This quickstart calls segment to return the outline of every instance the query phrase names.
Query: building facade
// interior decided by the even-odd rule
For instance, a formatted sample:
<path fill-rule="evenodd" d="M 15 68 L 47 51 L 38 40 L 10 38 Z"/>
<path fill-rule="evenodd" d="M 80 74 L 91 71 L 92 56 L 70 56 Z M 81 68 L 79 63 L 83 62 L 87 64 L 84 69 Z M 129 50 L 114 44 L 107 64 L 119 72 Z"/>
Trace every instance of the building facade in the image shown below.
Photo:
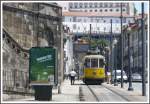
<path fill-rule="evenodd" d="M 99 39 L 103 39 L 110 40 L 110 36 L 112 30 L 112 37 L 113 39 L 115 38 L 119 39 L 121 31 L 120 32 L 121 26 L 121 18 L 120 20 L 121 12 L 121 3 L 113 2 L 109 2 L 91 1 L 93 2 L 88 1 L 84 2 L 80 1 L 76 2 L 68 1 L 70 2 L 58 2 L 58 5 L 62 6 L 63 14 L 63 24 L 68 27 L 69 27 L 70 31 L 74 36 L 74 41 L 73 45 L 74 53 L 74 57 L 78 59 L 80 58 L 80 62 L 85 54 L 82 55 L 82 53 L 86 53 L 86 52 L 89 48 L 89 41 L 84 41 L 89 39 L 86 39 L 84 37 L 88 38 L 90 33 L 91 33 L 91 38 L 94 39 L 94 38 Z M 134 23 L 135 15 L 135 8 L 133 3 L 122 3 L 122 11 L 123 19 L 122 17 L 123 26 L 126 25 L 128 25 L 130 23 Z M 80 43 L 80 39 L 83 39 L 82 43 L 81 41 Z M 91 25 L 91 31 L 90 28 L 90 23 Z M 111 31 L 111 26 L 112 25 L 112 29 Z M 112 20 L 112 24 L 111 24 L 111 20 Z"/>
<path fill-rule="evenodd" d="M 143 52 L 142 47 L 142 35 L 141 30 L 142 32 L 141 21 L 141 16 L 142 15 L 138 16 L 137 15 L 135 23 L 131 24 L 130 24 L 125 28 L 124 28 L 123 32 L 124 30 L 124 39 L 125 37 L 124 42 L 124 68 L 127 74 L 128 74 L 129 63 L 128 62 L 128 50 L 130 49 L 131 56 L 132 58 L 131 65 L 132 73 L 137 73 L 141 75 L 142 75 L 142 50 Z M 145 43 L 146 50 L 144 51 L 146 51 L 145 58 L 145 63 L 146 61 L 145 66 L 146 67 L 145 74 L 147 78 L 148 68 L 147 70 L 148 66 L 147 68 L 148 62 L 148 49 L 147 51 L 148 46 L 148 42 L 147 42 L 148 40 L 147 35 L 148 37 L 147 21 L 147 15 L 145 15 L 144 20 L 144 31 L 145 39 L 146 39 L 144 43 Z M 129 34 L 130 46 L 128 46 L 128 45 L 128 36 Z"/>
<path fill-rule="evenodd" d="M 14 92 L 18 94 L 30 93 L 29 86 L 29 52 L 30 48 L 35 47 L 48 47 L 52 46 L 57 48 L 58 50 L 58 55 L 57 53 L 58 58 L 57 63 L 58 61 L 58 65 L 57 67 L 59 70 L 58 69 L 59 83 L 62 76 L 63 64 L 63 44 L 63 37 L 61 33 L 61 16 L 62 12 L 61 7 L 56 6 L 52 4 L 40 3 L 3 3 L 3 12 L 2 10 L 3 16 L 3 42 L 2 47 L 3 51 L 3 70 L 2 68 L 3 76 L 3 89 L 2 89 L 4 94 L 12 94 L 9 92 Z M 6 100 L 8 99 L 4 99 L 2 100 Z"/>
<path fill-rule="evenodd" d="M 69 27 L 71 32 L 76 33 L 89 33 L 90 25 L 91 23 L 92 27 L 92 33 L 107 33 L 111 31 L 110 28 L 110 21 L 112 18 L 112 32 L 115 33 L 120 33 L 120 3 L 115 3 L 103 2 L 105 3 L 99 2 L 67 2 L 63 3 L 57 3 L 63 7 L 63 16 L 64 16 L 63 20 L 63 24 L 68 26 Z M 134 14 L 135 10 L 134 5 L 133 3 L 122 3 L 123 17 L 123 25 L 128 25 L 126 24 L 134 22 Z"/>

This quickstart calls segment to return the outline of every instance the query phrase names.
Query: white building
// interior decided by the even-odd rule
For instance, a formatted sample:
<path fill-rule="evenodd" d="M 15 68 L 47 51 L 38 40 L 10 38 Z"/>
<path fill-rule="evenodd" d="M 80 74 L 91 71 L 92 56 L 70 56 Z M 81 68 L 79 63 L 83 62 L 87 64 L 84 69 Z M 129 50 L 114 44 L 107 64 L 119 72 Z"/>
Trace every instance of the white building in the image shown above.
<path fill-rule="evenodd" d="M 66 55 L 66 59 L 65 72 L 66 74 L 70 74 L 69 73 L 73 68 L 74 70 L 74 65 L 73 52 L 73 46 L 72 37 L 68 35 L 67 38 L 67 40 L 64 46 L 64 50 Z"/>
<path fill-rule="evenodd" d="M 62 2 L 58 3 L 63 9 L 63 16 L 64 16 L 63 20 L 63 24 L 68 26 L 69 27 L 71 32 L 75 33 L 79 32 L 80 33 L 88 33 L 90 28 L 90 23 L 92 26 L 92 33 L 101 33 L 106 32 L 104 33 L 110 32 L 110 21 L 112 18 L 112 28 L 113 26 L 112 32 L 115 33 L 120 33 L 120 13 L 121 15 L 120 3 L 112 2 L 113 3 L 105 2 L 96 1 L 90 2 L 91 1 L 85 2 L 81 1 L 75 2 L 68 1 L 70 2 L 65 1 L 67 2 Z M 135 11 L 134 4 L 132 3 L 122 3 L 123 23 L 123 25 L 125 25 L 134 21 L 134 9 Z"/>

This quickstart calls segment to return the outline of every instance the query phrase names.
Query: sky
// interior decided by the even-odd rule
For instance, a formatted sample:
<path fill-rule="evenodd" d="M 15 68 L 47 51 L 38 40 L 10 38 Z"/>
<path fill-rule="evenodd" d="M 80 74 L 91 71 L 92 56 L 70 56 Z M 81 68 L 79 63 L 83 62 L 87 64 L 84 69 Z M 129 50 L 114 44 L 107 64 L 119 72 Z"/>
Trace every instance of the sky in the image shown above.
<path fill-rule="evenodd" d="M 135 4 L 135 8 L 136 8 L 138 13 L 141 13 L 141 3 L 139 2 L 135 3 L 133 4 Z M 145 2 L 144 5 L 144 10 L 147 14 L 149 8 L 148 7 L 148 2 Z"/>

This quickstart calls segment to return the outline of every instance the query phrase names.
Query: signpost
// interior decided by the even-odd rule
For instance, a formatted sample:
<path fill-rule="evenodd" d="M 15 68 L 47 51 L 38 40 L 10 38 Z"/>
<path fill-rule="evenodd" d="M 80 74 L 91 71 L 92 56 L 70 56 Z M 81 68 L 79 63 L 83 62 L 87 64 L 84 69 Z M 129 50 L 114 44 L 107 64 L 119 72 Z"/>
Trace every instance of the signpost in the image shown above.
<path fill-rule="evenodd" d="M 56 49 L 51 47 L 34 47 L 30 49 L 30 58 L 29 62 L 30 60 L 29 67 L 29 73 L 30 85 L 34 88 L 35 92 L 35 100 L 51 100 L 52 98 L 52 87 L 55 83 L 56 85 Z"/>

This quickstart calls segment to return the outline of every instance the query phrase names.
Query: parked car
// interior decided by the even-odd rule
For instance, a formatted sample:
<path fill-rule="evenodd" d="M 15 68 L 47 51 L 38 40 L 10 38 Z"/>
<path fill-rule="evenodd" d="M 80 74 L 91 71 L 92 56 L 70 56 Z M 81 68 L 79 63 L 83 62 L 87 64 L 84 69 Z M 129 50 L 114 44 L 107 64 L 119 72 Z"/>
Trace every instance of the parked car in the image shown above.
<path fill-rule="evenodd" d="M 142 78 L 140 74 L 138 73 L 133 73 L 132 76 L 132 81 L 135 82 L 141 82 L 142 80 Z"/>
<path fill-rule="evenodd" d="M 117 68 L 116 72 L 116 76 L 117 82 L 121 82 L 121 70 L 118 70 Z M 128 81 L 127 75 L 126 74 L 124 70 L 123 71 L 123 81 L 127 83 Z M 115 70 L 113 70 L 112 75 L 112 79 L 114 83 L 115 77 Z"/>

